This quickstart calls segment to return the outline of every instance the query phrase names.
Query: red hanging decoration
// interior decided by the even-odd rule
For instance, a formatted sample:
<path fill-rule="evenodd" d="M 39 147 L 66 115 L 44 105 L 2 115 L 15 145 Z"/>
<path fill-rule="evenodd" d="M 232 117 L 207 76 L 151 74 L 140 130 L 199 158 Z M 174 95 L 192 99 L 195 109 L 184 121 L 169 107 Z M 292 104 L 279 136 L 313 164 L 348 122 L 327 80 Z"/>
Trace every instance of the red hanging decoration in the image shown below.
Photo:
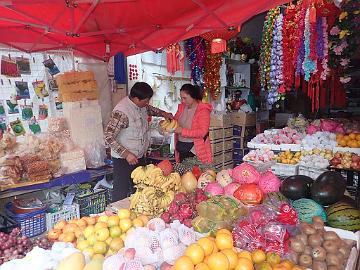
<path fill-rule="evenodd" d="M 226 41 L 232 38 L 238 34 L 240 30 L 240 26 L 236 28 L 232 28 L 220 30 L 211 31 L 201 35 L 204 39 L 210 42 L 211 42 L 211 52 L 212 54 L 221 53 L 227 50 Z"/>
<path fill-rule="evenodd" d="M 178 71 L 184 72 L 184 53 L 181 49 L 181 46 L 177 43 L 175 44 L 170 45 L 166 48 L 167 64 L 167 70 L 170 74 L 174 74 L 177 70 Z"/>

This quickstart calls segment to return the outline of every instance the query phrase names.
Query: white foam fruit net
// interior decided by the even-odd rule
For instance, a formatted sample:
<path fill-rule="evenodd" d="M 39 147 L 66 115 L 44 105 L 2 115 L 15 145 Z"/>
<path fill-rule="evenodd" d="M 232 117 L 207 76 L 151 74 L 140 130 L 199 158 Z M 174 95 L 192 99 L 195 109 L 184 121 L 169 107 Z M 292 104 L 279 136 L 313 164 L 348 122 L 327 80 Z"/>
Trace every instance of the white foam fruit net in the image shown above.
<path fill-rule="evenodd" d="M 142 262 L 138 260 L 133 260 L 126 262 L 125 269 L 126 270 L 143 270 L 144 268 Z"/>
<path fill-rule="evenodd" d="M 160 218 L 153 218 L 155 219 L 151 219 L 147 224 L 147 228 L 148 228 L 153 231 L 158 232 L 163 231 L 166 227 L 166 223 Z"/>
<path fill-rule="evenodd" d="M 169 228 L 164 229 L 166 230 L 160 232 L 160 241 L 161 247 L 162 249 L 166 249 L 177 245 L 178 243 L 178 236 L 177 232 L 173 229 Z"/>
<path fill-rule="evenodd" d="M 164 261 L 170 264 L 174 264 L 176 259 L 183 255 L 185 251 L 186 247 L 184 244 L 180 244 L 164 249 L 163 250 L 163 257 Z"/>

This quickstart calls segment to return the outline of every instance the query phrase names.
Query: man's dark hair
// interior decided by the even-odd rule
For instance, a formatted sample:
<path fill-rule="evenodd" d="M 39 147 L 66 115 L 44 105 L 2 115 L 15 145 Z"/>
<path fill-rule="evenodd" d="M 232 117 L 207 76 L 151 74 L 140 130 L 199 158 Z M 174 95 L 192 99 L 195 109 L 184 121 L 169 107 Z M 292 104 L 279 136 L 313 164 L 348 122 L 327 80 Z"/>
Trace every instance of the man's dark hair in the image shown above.
<path fill-rule="evenodd" d="M 130 97 L 133 98 L 137 97 L 139 100 L 143 100 L 148 98 L 150 99 L 153 95 L 153 91 L 150 85 L 144 82 L 136 82 L 132 87 L 130 91 Z"/>

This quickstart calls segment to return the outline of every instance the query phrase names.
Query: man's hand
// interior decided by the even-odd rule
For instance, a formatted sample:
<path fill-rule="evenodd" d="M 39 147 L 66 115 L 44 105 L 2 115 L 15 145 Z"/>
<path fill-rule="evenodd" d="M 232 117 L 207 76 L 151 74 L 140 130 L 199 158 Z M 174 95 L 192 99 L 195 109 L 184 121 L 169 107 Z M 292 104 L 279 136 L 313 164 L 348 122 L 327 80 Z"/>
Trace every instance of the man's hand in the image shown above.
<path fill-rule="evenodd" d="M 173 113 L 164 112 L 162 116 L 167 119 L 173 120 L 172 119 L 174 118 L 172 114 Z"/>
<path fill-rule="evenodd" d="M 129 152 L 126 157 L 126 161 L 130 164 L 128 165 L 134 165 L 138 164 L 138 159 L 133 153 Z"/>

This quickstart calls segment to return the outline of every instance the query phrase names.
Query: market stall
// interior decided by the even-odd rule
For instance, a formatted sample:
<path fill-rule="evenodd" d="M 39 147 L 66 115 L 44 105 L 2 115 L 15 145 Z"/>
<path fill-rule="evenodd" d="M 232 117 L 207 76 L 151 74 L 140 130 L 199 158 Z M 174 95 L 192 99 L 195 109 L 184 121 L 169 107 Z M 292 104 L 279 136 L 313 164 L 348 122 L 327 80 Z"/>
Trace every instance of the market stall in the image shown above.
<path fill-rule="evenodd" d="M 357 270 L 360 265 L 360 122 L 355 118 L 331 117 L 331 110 L 343 106 L 352 63 L 356 52 L 359 6 L 352 1 L 297 1 L 291 4 L 284 1 L 175 1 L 170 8 L 161 1 L 67 1 L 52 1 L 34 0 L 32 4 L 16 0 L 1 4 L 0 32 L 9 26 L 15 31 L 8 35 L 0 35 L 0 42 L 26 52 L 25 59 L 18 50 L 1 58 L 1 90 L 16 85 L 15 97 L 4 94 L 7 106 L 0 120 L 0 128 L 4 126 L 0 143 L 0 193 L 2 209 L 0 216 L 0 270 L 16 269 L 57 270 L 156 270 Z M 180 118 L 168 119 L 153 116 L 148 119 L 150 142 L 146 165 L 135 166 L 131 173 L 134 193 L 121 201 L 112 200 L 112 161 L 106 153 L 104 131 L 111 109 L 140 81 L 147 82 L 154 92 L 150 104 L 174 115 L 180 100 L 181 86 L 189 82 L 204 89 L 198 102 L 212 108 L 208 133 L 201 140 L 209 142 L 211 162 L 202 162 L 199 155 L 180 160 L 175 152 L 174 134 L 180 125 Z M 262 25 L 261 44 L 255 44 L 250 38 L 241 36 L 240 26 L 248 18 L 263 11 L 267 12 Z M 83 66 L 73 54 L 80 52 L 94 58 L 107 61 L 101 72 L 91 67 L 93 59 Z M 309 103 L 300 108 L 302 115 L 289 106 L 293 94 L 302 93 Z M 35 56 L 32 61 L 30 53 L 67 48 L 73 47 L 69 58 L 59 52 L 57 57 L 50 52 Z M 124 16 L 121 29 L 113 29 L 121 10 L 127 10 L 130 17 Z"/>

